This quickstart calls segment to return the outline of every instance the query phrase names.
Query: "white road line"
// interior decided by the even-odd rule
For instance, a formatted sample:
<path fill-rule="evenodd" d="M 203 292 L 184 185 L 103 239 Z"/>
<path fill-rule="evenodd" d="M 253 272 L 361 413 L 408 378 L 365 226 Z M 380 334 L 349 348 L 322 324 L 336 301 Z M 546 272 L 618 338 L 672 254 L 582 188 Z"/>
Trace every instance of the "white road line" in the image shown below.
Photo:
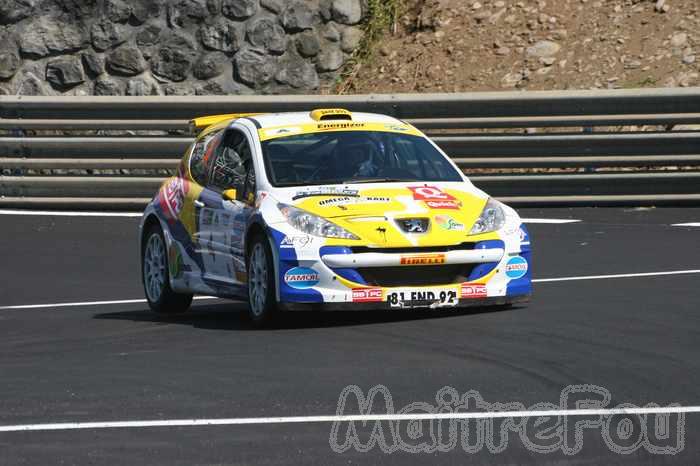
<path fill-rule="evenodd" d="M 522 223 L 533 224 L 559 224 L 578 223 L 582 221 L 577 219 L 554 219 L 532 218 L 522 218 Z"/>
<path fill-rule="evenodd" d="M 464 420 L 481 419 L 548 417 L 591 416 L 678 414 L 700 413 L 700 406 L 669 406 L 667 407 L 650 407 L 628 408 L 560 410 L 486 412 L 452 413 L 381 414 L 361 415 L 335 415 L 272 417 L 158 420 L 99 422 L 51 423 L 0 426 L 0 432 L 48 431 L 65 430 L 124 428 L 216 426 L 229 425 L 252 425 L 353 422 L 432 420 L 460 419 Z"/>
<path fill-rule="evenodd" d="M 73 307 L 105 305 L 130 304 L 140 304 L 148 302 L 144 299 L 133 299 L 129 300 L 120 300 L 104 301 L 82 302 L 64 303 L 46 304 L 22 305 L 6 306 L 0 307 L 0 310 L 12 310 L 33 309 L 50 308 Z M 218 299 L 219 298 L 208 296 L 198 296 L 193 299 L 198 300 Z"/>
<path fill-rule="evenodd" d="M 700 222 L 690 222 L 692 223 L 686 223 L 674 224 L 671 226 L 682 227 L 700 227 Z"/>
<path fill-rule="evenodd" d="M 0 209 L 0 215 L 38 216 L 53 216 L 76 217 L 141 217 L 143 213 L 137 212 L 102 212 L 80 211 L 40 211 L 24 210 L 4 209 Z"/>
<path fill-rule="evenodd" d="M 565 281 L 590 280 L 625 278 L 648 277 L 675 275 L 690 274 L 700 274 L 700 270 L 683 270 L 681 271 L 653 272 L 649 273 L 618 274 L 610 275 L 582 276 L 565 277 L 559 278 L 537 279 L 533 279 L 532 282 L 535 283 L 560 282 Z"/>
<path fill-rule="evenodd" d="M 532 283 L 541 283 L 571 281 L 595 280 L 606 279 L 645 277 L 692 274 L 700 274 L 700 269 L 695 270 L 688 270 L 657 272 L 607 275 L 578 276 L 554 278 L 532 279 Z M 72 307 L 123 304 L 135 304 L 146 303 L 146 299 L 134 299 L 132 300 L 125 300 L 103 301 L 83 302 L 25 305 L 0 306 L 0 310 L 10 310 L 33 309 L 49 308 Z M 216 297 L 206 296 L 196 296 L 195 300 L 217 299 Z"/>

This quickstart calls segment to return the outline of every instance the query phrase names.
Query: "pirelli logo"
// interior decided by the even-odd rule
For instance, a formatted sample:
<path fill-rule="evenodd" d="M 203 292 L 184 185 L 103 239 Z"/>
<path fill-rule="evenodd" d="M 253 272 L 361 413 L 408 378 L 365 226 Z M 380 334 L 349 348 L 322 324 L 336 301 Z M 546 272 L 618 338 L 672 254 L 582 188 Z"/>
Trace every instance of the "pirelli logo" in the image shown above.
<path fill-rule="evenodd" d="M 407 255 L 401 256 L 400 263 L 402 265 L 416 266 L 419 265 L 437 265 L 446 263 L 446 258 L 444 254 L 418 254 L 416 255 Z"/>

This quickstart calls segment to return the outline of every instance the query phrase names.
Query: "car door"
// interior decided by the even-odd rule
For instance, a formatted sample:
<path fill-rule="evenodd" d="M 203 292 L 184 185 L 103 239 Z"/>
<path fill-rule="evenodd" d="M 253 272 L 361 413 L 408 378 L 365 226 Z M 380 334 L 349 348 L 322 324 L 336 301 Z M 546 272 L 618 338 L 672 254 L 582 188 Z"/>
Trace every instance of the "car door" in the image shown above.
<path fill-rule="evenodd" d="M 204 265 L 204 278 L 221 286 L 230 287 L 233 294 L 239 294 L 246 280 L 244 237 L 248 221 L 253 212 L 253 201 L 255 197 L 256 179 L 252 158 L 251 145 L 247 135 L 240 129 L 231 128 L 226 130 L 221 143 L 217 148 L 211 163 L 207 184 L 197 204 L 199 211 L 199 226 L 198 237 Z M 236 191 L 235 199 L 228 200 L 223 193 L 232 189 Z"/>

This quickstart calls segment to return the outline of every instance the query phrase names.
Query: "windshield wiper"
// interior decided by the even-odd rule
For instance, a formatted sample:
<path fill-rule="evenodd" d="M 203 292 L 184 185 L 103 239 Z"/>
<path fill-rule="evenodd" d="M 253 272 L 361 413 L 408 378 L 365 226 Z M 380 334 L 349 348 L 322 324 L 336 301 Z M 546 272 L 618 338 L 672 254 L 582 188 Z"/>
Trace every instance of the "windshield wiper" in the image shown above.
<path fill-rule="evenodd" d="M 361 184 L 365 183 L 386 182 L 415 182 L 418 180 L 412 179 L 390 178 L 366 178 L 368 179 L 348 180 L 343 182 L 343 184 Z"/>

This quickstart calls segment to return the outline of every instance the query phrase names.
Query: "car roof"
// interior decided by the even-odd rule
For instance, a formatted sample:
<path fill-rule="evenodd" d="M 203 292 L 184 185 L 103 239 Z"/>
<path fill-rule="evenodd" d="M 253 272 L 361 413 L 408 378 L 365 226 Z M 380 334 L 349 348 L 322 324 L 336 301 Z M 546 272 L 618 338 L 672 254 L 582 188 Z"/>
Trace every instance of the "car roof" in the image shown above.
<path fill-rule="evenodd" d="M 281 137 L 290 133 L 314 133 L 321 129 L 325 131 L 340 131 L 348 129 L 378 131 L 401 132 L 408 134 L 421 135 L 420 131 L 409 124 L 390 116 L 381 114 L 360 112 L 352 112 L 342 109 L 318 109 L 308 112 L 251 113 L 216 115 L 199 117 L 189 122 L 193 131 L 200 129 L 196 139 L 200 140 L 217 131 L 239 124 L 254 126 L 261 138 L 266 140 Z"/>
<path fill-rule="evenodd" d="M 312 117 L 311 112 L 286 112 L 284 113 L 275 113 L 255 115 L 246 118 L 253 120 L 260 129 L 277 127 L 290 125 L 311 124 L 319 123 Z M 390 124 L 401 123 L 398 119 L 385 115 L 372 113 L 352 112 L 351 114 L 352 122 L 359 123 L 375 123 Z M 336 120 L 326 120 L 329 121 L 338 121 Z"/>

